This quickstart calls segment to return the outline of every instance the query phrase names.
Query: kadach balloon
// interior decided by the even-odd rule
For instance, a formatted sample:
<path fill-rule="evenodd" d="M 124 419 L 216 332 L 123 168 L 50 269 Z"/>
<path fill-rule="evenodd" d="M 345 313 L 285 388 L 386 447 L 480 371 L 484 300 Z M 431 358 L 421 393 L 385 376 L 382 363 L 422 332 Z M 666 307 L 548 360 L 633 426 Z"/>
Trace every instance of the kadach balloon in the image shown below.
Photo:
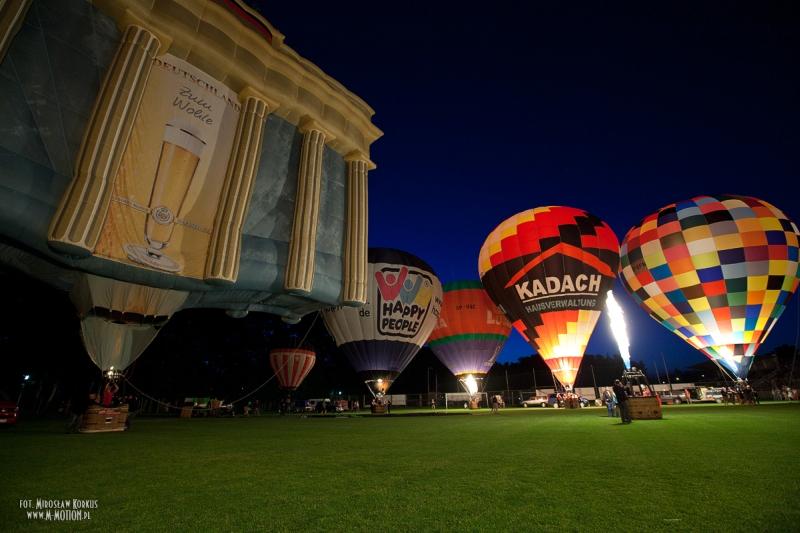
<path fill-rule="evenodd" d="M 403 251 L 384 248 L 370 248 L 368 252 L 368 275 L 367 302 L 362 308 L 336 307 L 323 311 L 324 322 L 340 348 L 374 395 L 381 396 L 385 394 L 393 382 L 427 340 L 439 317 L 442 301 L 442 286 L 432 268 L 418 257 Z"/>
<path fill-rule="evenodd" d="M 752 197 L 721 195 L 699 197 L 669 205 L 647 216 L 626 235 L 621 248 L 621 279 L 626 289 L 655 320 L 706 355 L 734 378 L 745 379 L 759 345 L 765 340 L 798 285 L 798 227 L 778 209 L 764 201 Z"/>
<path fill-rule="evenodd" d="M 617 238 L 609 226 L 597 217 L 575 207 L 549 206 L 523 211 L 502 222 L 486 239 L 480 251 L 479 270 L 481 281 L 492 300 L 501 308 L 517 330 L 540 354 L 559 382 L 568 389 L 572 388 L 588 341 L 604 306 L 604 297 L 613 284 L 619 263 L 619 246 Z"/>

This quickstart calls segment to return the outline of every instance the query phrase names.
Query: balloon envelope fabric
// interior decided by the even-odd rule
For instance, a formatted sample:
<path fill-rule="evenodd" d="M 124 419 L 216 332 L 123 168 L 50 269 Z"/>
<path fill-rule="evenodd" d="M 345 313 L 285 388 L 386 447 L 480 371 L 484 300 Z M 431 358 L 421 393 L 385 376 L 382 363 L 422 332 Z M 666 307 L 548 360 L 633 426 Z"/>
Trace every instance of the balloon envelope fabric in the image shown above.
<path fill-rule="evenodd" d="M 368 273 L 367 302 L 360 308 L 340 306 L 323 310 L 323 317 L 327 328 L 342 351 L 373 393 L 377 395 L 386 393 L 393 382 L 427 340 L 439 317 L 442 303 L 442 286 L 434 271 L 426 262 L 407 252 L 385 248 L 369 248 L 368 253 Z"/>
<path fill-rule="evenodd" d="M 798 227 L 778 209 L 764 201 L 752 197 L 720 195 L 698 197 L 669 205 L 646 217 L 626 235 L 621 248 L 621 278 L 624 286 L 654 319 L 702 352 L 736 378 L 742 379 L 746 377 L 757 349 L 767 336 L 798 286 Z"/>
<path fill-rule="evenodd" d="M 274 349 L 269 352 L 271 366 L 277 377 L 281 389 L 288 390 L 296 390 L 314 366 L 316 359 L 314 351 L 295 348 L 289 348 L 285 349 Z"/>
<path fill-rule="evenodd" d="M 456 377 L 470 375 L 478 378 L 488 373 L 509 335 L 512 326 L 504 315 L 491 300 L 478 280 L 448 282 L 443 288 L 444 294 L 441 314 L 435 328 L 429 337 L 428 344 L 437 356 Z"/>
<path fill-rule="evenodd" d="M 481 280 L 492 300 L 501 308 L 517 330 L 540 354 L 558 380 L 568 388 L 572 387 L 589 338 L 604 307 L 604 295 L 613 286 L 619 263 L 619 244 L 616 236 L 608 225 L 597 217 L 577 208 L 558 206 L 549 206 L 524 211 L 506 220 L 490 233 L 480 250 L 479 269 Z"/>

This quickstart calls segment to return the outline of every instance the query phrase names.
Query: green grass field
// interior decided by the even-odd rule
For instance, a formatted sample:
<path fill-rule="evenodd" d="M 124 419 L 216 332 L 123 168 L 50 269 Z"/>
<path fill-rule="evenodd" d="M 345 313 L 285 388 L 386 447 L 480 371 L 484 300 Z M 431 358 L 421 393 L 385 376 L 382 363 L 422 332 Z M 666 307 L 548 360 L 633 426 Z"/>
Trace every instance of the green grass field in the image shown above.
<path fill-rule="evenodd" d="M 662 421 L 637 421 L 626 427 L 604 416 L 605 410 L 506 409 L 496 416 L 484 411 L 468 416 L 307 418 L 269 416 L 229 419 L 136 419 L 128 434 L 64 435 L 62 422 L 30 422 L 0 432 L 0 531 L 62 530 L 145 531 L 525 531 L 797 531 L 800 523 L 800 405 L 787 403 L 757 406 L 668 406 Z M 19 499 L 98 499 L 90 521 L 62 523 L 28 520 Z"/>

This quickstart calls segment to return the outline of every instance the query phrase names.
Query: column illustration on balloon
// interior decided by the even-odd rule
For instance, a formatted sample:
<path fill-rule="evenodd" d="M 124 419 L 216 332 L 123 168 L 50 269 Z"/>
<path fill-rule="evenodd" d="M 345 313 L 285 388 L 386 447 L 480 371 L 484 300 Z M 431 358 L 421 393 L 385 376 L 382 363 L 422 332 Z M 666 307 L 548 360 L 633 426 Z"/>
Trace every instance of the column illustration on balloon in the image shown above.
<path fill-rule="evenodd" d="M 757 350 L 767 337 L 798 286 L 798 227 L 781 211 L 765 201 L 746 196 L 701 196 L 668 205 L 647 216 L 627 233 L 621 247 L 621 279 L 624 287 L 652 318 L 702 352 L 734 380 L 745 380 Z"/>
<path fill-rule="evenodd" d="M 580 209 L 562 206 L 548 206 L 523 211 L 505 220 L 488 235 L 480 251 L 478 264 L 481 281 L 490 297 L 500 308 L 527 342 L 539 353 L 563 387 L 569 390 L 573 388 L 583 354 L 604 306 L 606 293 L 612 288 L 619 264 L 619 246 L 617 237 L 608 225 L 597 217 Z"/>

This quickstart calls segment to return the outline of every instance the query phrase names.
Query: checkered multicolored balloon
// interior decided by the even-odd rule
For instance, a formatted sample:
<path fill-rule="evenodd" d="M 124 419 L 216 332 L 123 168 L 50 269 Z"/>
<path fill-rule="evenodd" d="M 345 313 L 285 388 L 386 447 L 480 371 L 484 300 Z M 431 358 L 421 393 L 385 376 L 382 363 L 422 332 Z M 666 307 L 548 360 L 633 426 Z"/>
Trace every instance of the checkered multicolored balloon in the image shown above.
<path fill-rule="evenodd" d="M 616 236 L 607 224 L 595 216 L 575 207 L 549 206 L 524 211 L 502 222 L 487 238 L 480 252 L 479 269 L 481 281 L 492 300 L 501 308 L 517 330 L 539 353 L 560 382 L 569 389 L 573 386 L 586 346 L 604 305 L 604 296 L 615 280 L 619 261 L 619 244 Z"/>
<path fill-rule="evenodd" d="M 778 209 L 767 202 L 751 197 L 721 195 L 700 197 L 669 205 L 646 217 L 626 235 L 621 248 L 621 278 L 624 286 L 654 319 L 701 351 L 736 378 L 746 378 L 755 353 L 767 336 L 798 286 L 798 227 Z"/>

